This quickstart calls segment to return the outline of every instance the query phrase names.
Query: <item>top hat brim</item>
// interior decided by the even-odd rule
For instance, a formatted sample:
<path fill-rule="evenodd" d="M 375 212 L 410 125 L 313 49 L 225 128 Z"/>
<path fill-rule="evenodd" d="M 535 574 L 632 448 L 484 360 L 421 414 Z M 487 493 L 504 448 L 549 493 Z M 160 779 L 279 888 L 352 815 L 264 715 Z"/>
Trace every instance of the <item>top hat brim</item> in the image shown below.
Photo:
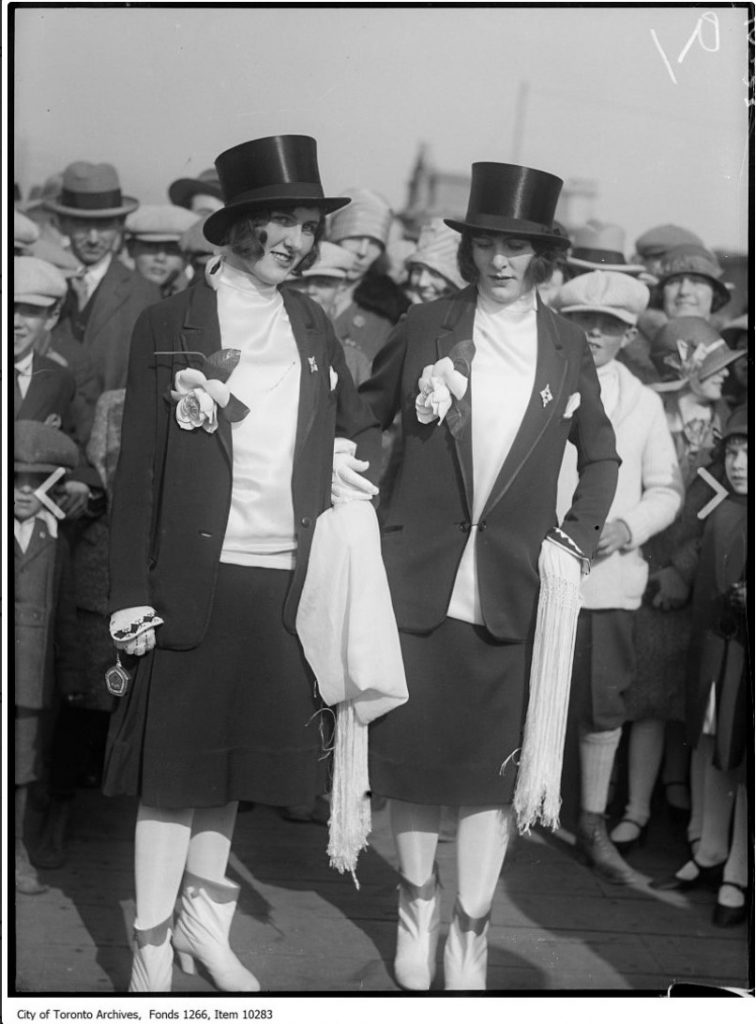
<path fill-rule="evenodd" d="M 481 214 L 465 220 L 444 219 L 444 223 L 449 227 L 458 232 L 471 231 L 502 233 L 518 237 L 544 241 L 561 248 L 568 248 L 570 244 L 570 239 L 535 222 L 486 214 Z"/>
<path fill-rule="evenodd" d="M 271 188 L 271 195 L 260 195 L 230 203 L 209 215 L 202 225 L 203 236 L 213 245 L 222 246 L 226 244 L 228 231 L 233 223 L 256 209 L 267 209 L 278 205 L 316 207 L 324 214 L 329 214 L 351 203 L 350 197 L 322 197 L 311 194 L 298 194 L 296 188 L 290 193 L 284 188 Z M 258 192 L 266 191 L 261 188 Z"/>
<path fill-rule="evenodd" d="M 193 197 L 197 195 L 210 195 L 223 202 L 223 197 L 220 185 L 210 181 L 203 181 L 199 179 L 182 178 L 175 181 L 169 186 L 168 195 L 172 204 L 179 206 L 188 207 Z"/>
<path fill-rule="evenodd" d="M 120 206 L 101 208 L 83 208 L 67 206 L 54 199 L 44 200 L 42 204 L 44 208 L 56 213 L 87 219 L 101 219 L 127 215 L 138 208 L 139 202 L 135 197 L 123 196 Z"/>

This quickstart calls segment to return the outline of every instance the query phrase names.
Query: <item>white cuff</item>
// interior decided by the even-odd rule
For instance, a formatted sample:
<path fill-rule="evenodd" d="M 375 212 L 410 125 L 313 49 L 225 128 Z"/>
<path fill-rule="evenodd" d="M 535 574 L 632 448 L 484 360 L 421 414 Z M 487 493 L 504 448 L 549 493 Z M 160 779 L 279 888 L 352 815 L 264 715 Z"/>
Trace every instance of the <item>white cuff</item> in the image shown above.
<path fill-rule="evenodd" d="M 139 606 L 116 611 L 110 616 L 110 635 L 113 640 L 123 643 L 134 639 L 143 633 L 164 623 L 151 606 Z"/>

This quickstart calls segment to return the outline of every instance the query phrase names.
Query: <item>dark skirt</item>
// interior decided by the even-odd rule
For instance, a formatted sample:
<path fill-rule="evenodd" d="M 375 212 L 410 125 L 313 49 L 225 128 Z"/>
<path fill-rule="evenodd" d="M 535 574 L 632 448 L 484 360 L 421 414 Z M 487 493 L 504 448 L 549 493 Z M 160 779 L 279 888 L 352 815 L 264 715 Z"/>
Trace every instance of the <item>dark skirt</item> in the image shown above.
<path fill-rule="evenodd" d="M 370 782 L 373 793 L 414 803 L 459 806 L 491 806 L 512 802 L 518 757 L 527 702 L 531 644 L 497 642 L 484 628 L 448 618 L 435 631 L 426 635 L 399 633 L 410 699 L 370 726 Z"/>
<path fill-rule="evenodd" d="M 282 610 L 291 579 L 291 572 L 220 564 L 208 632 L 198 647 L 187 651 L 157 649 L 139 660 L 129 693 L 121 699 L 111 721 L 103 788 L 106 795 L 138 794 L 146 805 L 167 809 L 218 806 L 240 799 L 272 805 L 308 804 L 328 786 L 323 732 L 327 731 L 315 685 L 298 640 L 283 627 Z"/>
<path fill-rule="evenodd" d="M 622 609 L 608 609 L 596 610 L 582 609 L 578 617 L 570 698 L 570 714 L 589 731 L 609 731 L 621 727 L 626 720 L 625 694 L 634 680 L 636 668 L 634 629 L 634 611 Z"/>
<path fill-rule="evenodd" d="M 685 695 L 687 655 L 691 634 L 691 606 L 664 612 L 644 604 L 635 612 L 635 624 L 637 667 L 635 679 L 625 695 L 627 718 L 631 721 L 650 719 L 682 722 L 685 718 Z"/>

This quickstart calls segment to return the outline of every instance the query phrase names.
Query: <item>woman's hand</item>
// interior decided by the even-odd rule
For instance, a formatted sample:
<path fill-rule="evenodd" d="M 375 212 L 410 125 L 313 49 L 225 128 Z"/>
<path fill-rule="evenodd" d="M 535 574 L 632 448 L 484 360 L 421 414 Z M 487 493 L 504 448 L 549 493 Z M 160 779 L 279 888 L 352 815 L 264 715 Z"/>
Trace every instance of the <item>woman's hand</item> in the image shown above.
<path fill-rule="evenodd" d="M 368 479 L 362 475 L 369 467 L 369 462 L 355 458 L 356 445 L 351 441 L 341 438 L 335 438 L 332 476 L 331 499 L 334 505 L 354 500 L 371 500 L 378 492 L 378 488 Z"/>
<path fill-rule="evenodd" d="M 629 528 L 622 519 L 617 519 L 606 523 L 602 531 L 597 550 L 598 556 L 608 556 L 625 547 L 632 540 Z"/>
<path fill-rule="evenodd" d="M 659 588 L 652 600 L 652 606 L 666 611 L 680 608 L 687 602 L 689 594 L 689 588 L 678 572 L 674 567 L 670 566 L 658 571 L 650 576 L 649 582 L 656 582 Z"/>
<path fill-rule="evenodd" d="M 148 606 L 140 606 L 117 611 L 112 614 L 110 620 L 110 634 L 117 649 L 131 655 L 142 656 L 155 648 L 156 640 L 155 628 L 163 623 L 162 619 L 156 615 L 154 609 Z"/>

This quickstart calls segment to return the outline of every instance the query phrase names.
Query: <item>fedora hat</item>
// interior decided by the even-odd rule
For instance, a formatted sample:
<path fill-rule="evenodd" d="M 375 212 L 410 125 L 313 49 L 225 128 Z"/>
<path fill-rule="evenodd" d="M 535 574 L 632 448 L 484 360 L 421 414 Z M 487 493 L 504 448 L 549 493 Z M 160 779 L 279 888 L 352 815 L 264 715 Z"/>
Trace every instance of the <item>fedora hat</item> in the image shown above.
<path fill-rule="evenodd" d="M 194 195 L 210 195 L 223 202 L 223 196 L 218 174 L 215 168 L 209 168 L 200 173 L 197 178 L 179 178 L 169 186 L 168 195 L 173 205 L 189 208 Z"/>
<path fill-rule="evenodd" d="M 350 203 L 349 197 L 325 197 L 321 183 L 317 160 L 317 145 L 315 139 L 301 135 L 279 135 L 249 141 L 228 149 L 219 155 L 215 163 L 221 185 L 225 206 L 208 217 L 203 227 L 206 238 L 215 245 L 225 245 L 229 227 L 247 211 L 277 203 L 317 207 L 325 213 L 332 212 Z"/>
<path fill-rule="evenodd" d="M 78 161 L 69 165 L 63 173 L 60 192 L 57 196 L 44 199 L 42 204 L 45 208 L 57 213 L 87 218 L 107 218 L 126 215 L 137 208 L 139 204 L 138 200 L 132 197 L 122 195 L 118 174 L 113 166 L 107 163 L 94 164 L 83 161 Z"/>
<path fill-rule="evenodd" d="M 635 274 L 645 273 L 645 266 L 641 264 L 628 264 L 624 256 L 625 234 L 619 225 L 591 219 L 575 232 L 571 251 L 567 257 L 567 262 L 571 267 L 589 271 L 598 270 Z"/>
<path fill-rule="evenodd" d="M 471 230 L 502 232 L 532 239 L 541 239 L 553 245 L 568 247 L 569 239 L 554 230 L 554 216 L 563 180 L 547 172 L 518 165 L 489 162 L 477 162 L 472 165 L 472 179 L 467 211 L 464 220 L 444 219 L 447 225 L 457 231 Z"/>

